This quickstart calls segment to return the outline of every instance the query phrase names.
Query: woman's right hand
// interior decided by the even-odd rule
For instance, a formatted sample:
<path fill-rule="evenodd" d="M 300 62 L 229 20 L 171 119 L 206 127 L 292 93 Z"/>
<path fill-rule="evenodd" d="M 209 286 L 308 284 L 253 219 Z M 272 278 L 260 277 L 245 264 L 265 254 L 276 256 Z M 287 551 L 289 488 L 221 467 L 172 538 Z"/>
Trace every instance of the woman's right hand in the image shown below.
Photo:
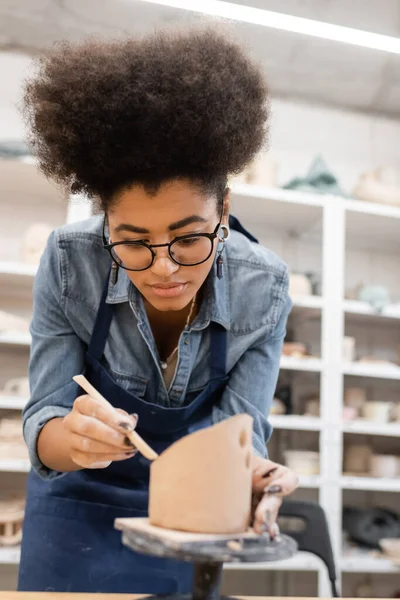
<path fill-rule="evenodd" d="M 87 394 L 76 398 L 71 411 L 63 420 L 63 426 L 67 436 L 67 442 L 70 458 L 78 466 L 82 468 L 95 469 L 106 468 L 114 461 L 121 461 L 133 457 L 137 451 L 124 432 L 134 430 L 138 419 L 137 415 L 130 415 L 122 410 L 114 408 L 111 404 L 101 402 Z"/>

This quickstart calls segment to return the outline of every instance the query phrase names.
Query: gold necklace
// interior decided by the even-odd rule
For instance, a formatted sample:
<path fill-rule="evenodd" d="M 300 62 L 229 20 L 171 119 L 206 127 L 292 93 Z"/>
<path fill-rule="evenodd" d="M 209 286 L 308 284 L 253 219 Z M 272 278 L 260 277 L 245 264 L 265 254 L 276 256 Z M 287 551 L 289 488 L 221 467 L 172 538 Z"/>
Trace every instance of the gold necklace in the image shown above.
<path fill-rule="evenodd" d="M 163 370 L 167 369 L 168 365 L 178 350 L 179 346 L 179 342 L 178 340 L 178 344 L 176 347 L 172 352 L 166 359 L 165 361 L 160 361 L 160 365 Z M 197 294 L 196 293 L 194 297 L 193 297 L 189 313 L 188 314 L 184 328 L 185 329 L 187 328 L 190 322 L 194 309 L 196 301 Z"/>

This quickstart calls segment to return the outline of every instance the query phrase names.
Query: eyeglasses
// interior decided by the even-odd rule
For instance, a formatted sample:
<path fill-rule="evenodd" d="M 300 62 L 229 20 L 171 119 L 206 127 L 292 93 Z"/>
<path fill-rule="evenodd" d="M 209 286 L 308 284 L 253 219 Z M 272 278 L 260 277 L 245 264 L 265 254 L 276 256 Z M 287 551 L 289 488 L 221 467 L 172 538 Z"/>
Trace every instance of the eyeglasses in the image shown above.
<path fill-rule="evenodd" d="M 175 263 L 181 266 L 196 266 L 205 262 L 209 259 L 213 252 L 214 246 L 214 240 L 218 237 L 218 233 L 221 226 L 221 222 L 218 223 L 213 233 L 190 234 L 177 237 L 169 243 L 149 245 L 141 241 L 128 241 L 108 243 L 105 236 L 105 231 L 106 217 L 103 223 L 103 246 L 109 253 L 114 262 L 123 269 L 131 271 L 142 271 L 151 267 L 156 259 L 156 252 L 152 249 L 157 248 L 168 247 L 168 253 L 171 260 Z"/>

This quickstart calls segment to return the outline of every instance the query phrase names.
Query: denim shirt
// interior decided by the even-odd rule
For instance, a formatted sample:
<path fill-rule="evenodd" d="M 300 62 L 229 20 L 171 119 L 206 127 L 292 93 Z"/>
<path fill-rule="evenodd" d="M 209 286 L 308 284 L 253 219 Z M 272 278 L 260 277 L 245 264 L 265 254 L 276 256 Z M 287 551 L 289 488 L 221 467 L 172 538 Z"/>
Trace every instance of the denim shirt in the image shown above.
<path fill-rule="evenodd" d="M 267 456 L 266 446 L 272 430 L 268 422 L 268 415 L 277 381 L 281 351 L 291 304 L 288 294 L 288 274 L 286 265 L 273 253 L 262 246 L 250 241 L 243 234 L 233 231 L 225 246 L 223 279 L 217 279 L 215 262 L 206 280 L 202 303 L 196 318 L 180 337 L 176 372 L 168 390 L 164 384 L 158 354 L 141 295 L 121 268 L 117 284 L 109 283 L 107 302 L 116 306 L 103 357 L 103 364 L 116 383 L 144 400 L 168 407 L 178 407 L 191 402 L 207 384 L 209 379 L 210 321 L 217 322 L 227 330 L 227 369 L 229 380 L 219 404 L 213 408 L 213 423 L 239 413 L 247 413 L 254 418 L 253 448 L 256 455 Z M 42 465 L 37 453 L 37 439 L 42 428 L 52 418 L 63 417 L 71 411 L 77 388 L 71 377 L 83 371 L 85 354 L 94 325 L 97 310 L 110 266 L 110 257 L 103 247 L 101 234 L 102 218 L 97 216 L 88 220 L 59 228 L 51 234 L 34 282 L 34 305 L 31 326 L 32 343 L 29 370 L 31 392 L 29 401 L 23 413 L 24 432 L 33 468 L 44 479 L 62 475 Z"/>

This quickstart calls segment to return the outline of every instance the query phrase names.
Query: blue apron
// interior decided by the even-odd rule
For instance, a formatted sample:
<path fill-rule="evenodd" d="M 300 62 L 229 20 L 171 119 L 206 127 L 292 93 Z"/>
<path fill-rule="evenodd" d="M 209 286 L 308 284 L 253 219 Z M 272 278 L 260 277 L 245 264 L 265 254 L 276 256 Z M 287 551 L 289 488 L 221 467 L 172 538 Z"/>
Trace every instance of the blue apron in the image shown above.
<path fill-rule="evenodd" d="M 26 513 L 24 521 L 18 591 L 52 591 L 59 592 L 168 594 L 190 592 L 192 580 L 192 564 L 138 554 L 121 545 L 121 532 L 114 530 L 114 519 L 120 517 L 143 517 L 148 515 L 149 461 L 138 453 L 134 458 L 112 463 L 105 469 L 86 469 L 69 473 L 57 479 L 45 481 L 32 471 L 28 476 Z M 108 284 L 107 280 L 103 293 L 85 360 L 85 376 L 114 407 L 139 415 L 138 432 L 159 454 L 175 441 L 196 430 L 211 425 L 212 407 L 218 404 L 228 379 L 226 371 L 226 348 L 227 334 L 223 327 L 215 323 L 210 323 L 211 347 L 209 360 L 211 375 L 208 385 L 189 405 L 178 408 L 167 408 L 144 401 L 115 383 L 101 363 L 115 306 L 106 303 Z M 234 220 L 230 224 L 253 240 L 257 241 Z M 78 385 L 71 401 L 85 392 Z"/>

